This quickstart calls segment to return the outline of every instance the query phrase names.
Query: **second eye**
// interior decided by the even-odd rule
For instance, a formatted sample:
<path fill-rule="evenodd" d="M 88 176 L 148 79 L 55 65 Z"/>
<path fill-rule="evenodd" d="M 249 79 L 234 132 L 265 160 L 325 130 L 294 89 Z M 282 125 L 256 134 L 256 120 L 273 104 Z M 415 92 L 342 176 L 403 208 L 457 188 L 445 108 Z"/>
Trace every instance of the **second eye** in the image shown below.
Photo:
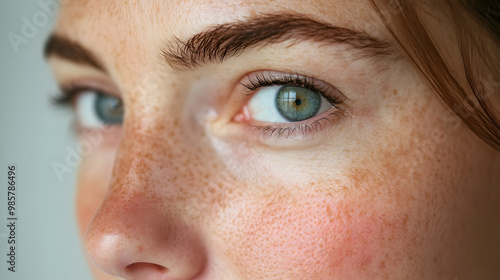
<path fill-rule="evenodd" d="M 301 122 L 312 118 L 332 108 L 334 106 L 324 98 L 321 94 L 303 87 L 293 86 L 269 86 L 261 89 L 254 95 L 247 105 L 248 113 L 253 120 L 265 122 L 280 123 Z"/>
<path fill-rule="evenodd" d="M 91 90 L 86 90 L 79 94 L 76 100 L 76 110 L 79 121 L 82 126 L 88 128 L 98 128 L 107 125 L 119 125 L 123 124 L 124 108 L 122 100 L 116 97 Z"/>

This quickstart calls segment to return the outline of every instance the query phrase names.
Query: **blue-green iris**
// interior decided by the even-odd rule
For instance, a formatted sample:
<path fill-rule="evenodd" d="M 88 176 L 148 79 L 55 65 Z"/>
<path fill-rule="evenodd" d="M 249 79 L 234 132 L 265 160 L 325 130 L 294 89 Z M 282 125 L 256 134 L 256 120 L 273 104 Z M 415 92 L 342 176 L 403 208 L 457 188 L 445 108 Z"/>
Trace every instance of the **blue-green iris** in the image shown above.
<path fill-rule="evenodd" d="M 109 125 L 120 124 L 123 122 L 124 110 L 122 101 L 118 98 L 108 95 L 98 94 L 95 101 L 95 111 L 98 117 L 103 123 Z"/>
<path fill-rule="evenodd" d="M 280 90 L 276 98 L 276 106 L 280 114 L 286 119 L 291 122 L 299 122 L 314 117 L 319 111 L 321 107 L 321 95 L 318 93 L 305 88 L 292 86 L 283 86 Z"/>

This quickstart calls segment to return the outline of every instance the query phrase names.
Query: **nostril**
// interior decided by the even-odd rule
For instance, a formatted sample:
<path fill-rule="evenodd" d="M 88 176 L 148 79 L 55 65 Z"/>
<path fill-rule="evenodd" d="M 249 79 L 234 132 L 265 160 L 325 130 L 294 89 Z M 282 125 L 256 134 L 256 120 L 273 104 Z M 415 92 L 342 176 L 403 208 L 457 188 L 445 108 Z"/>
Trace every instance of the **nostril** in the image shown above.
<path fill-rule="evenodd" d="M 167 270 L 167 268 L 157 264 L 151 263 L 138 262 L 129 265 L 125 268 L 127 271 L 128 273 L 129 269 L 131 271 L 139 269 L 143 269 L 154 270 L 161 272 L 166 272 Z"/>
<path fill-rule="evenodd" d="M 163 277 L 167 275 L 168 269 L 165 267 L 157 264 L 151 263 L 141 262 L 137 262 L 126 266 L 125 269 L 125 275 L 132 275 L 136 276 L 141 275 L 145 276 L 146 275 L 149 277 L 145 279 L 149 279 L 153 276 L 157 276 L 150 279 L 163 279 Z"/>
<path fill-rule="evenodd" d="M 142 195 L 136 193 L 125 188 L 125 190 L 118 189 L 109 194 L 92 221 L 86 234 L 86 246 L 90 257 L 96 266 L 106 273 L 126 279 L 145 280 L 189 280 L 204 271 L 208 257 L 199 234 L 192 228 L 183 222 L 183 217 L 161 211 L 157 207 L 164 206 L 152 203 Z"/>

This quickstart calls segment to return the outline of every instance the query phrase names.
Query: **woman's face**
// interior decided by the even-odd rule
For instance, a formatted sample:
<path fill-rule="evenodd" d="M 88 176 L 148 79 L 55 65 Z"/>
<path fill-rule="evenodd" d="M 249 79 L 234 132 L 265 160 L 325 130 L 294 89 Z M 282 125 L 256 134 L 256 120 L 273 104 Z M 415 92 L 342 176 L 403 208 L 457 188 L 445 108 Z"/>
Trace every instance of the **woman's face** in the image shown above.
<path fill-rule="evenodd" d="M 81 148 L 86 146 L 78 183 L 77 212 L 80 230 L 98 279 L 115 279 L 99 271 L 129 279 L 468 279 L 488 279 L 499 273 L 500 241 L 500 157 L 478 139 L 437 100 L 393 41 L 369 1 L 319 0 L 118 1 L 74 0 L 64 2 L 49 57 L 58 81 L 64 87 L 83 88 L 73 102 L 77 110 Z M 426 22 L 444 38 L 439 47 L 451 49 L 454 43 L 447 24 Z M 395 17 L 400 11 L 396 0 L 393 9 L 382 12 Z M 124 105 L 124 121 L 121 117 L 120 99 Z"/>

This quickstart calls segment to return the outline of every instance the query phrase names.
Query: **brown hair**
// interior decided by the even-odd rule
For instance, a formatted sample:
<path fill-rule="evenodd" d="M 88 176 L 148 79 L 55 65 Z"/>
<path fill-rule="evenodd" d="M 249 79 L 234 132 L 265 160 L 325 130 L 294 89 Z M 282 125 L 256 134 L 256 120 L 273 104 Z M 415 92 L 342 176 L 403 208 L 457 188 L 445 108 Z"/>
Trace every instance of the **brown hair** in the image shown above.
<path fill-rule="evenodd" d="M 450 71 L 449 63 L 440 52 L 430 34 L 420 19 L 424 10 L 415 3 L 424 1 L 394 0 L 386 1 L 369 0 L 373 4 L 389 30 L 398 43 L 442 102 L 454 113 L 458 116 L 469 129 L 496 150 L 500 152 L 500 120 L 494 104 L 500 97 L 500 70 L 498 64 L 499 60 L 500 32 L 500 0 L 440 0 L 426 1 L 431 9 L 442 11 L 449 15 L 462 59 L 462 73 Z M 385 12 L 389 9 L 393 11 L 397 5 L 397 12 L 393 13 L 391 17 Z M 487 40 L 493 48 L 488 49 Z"/>

